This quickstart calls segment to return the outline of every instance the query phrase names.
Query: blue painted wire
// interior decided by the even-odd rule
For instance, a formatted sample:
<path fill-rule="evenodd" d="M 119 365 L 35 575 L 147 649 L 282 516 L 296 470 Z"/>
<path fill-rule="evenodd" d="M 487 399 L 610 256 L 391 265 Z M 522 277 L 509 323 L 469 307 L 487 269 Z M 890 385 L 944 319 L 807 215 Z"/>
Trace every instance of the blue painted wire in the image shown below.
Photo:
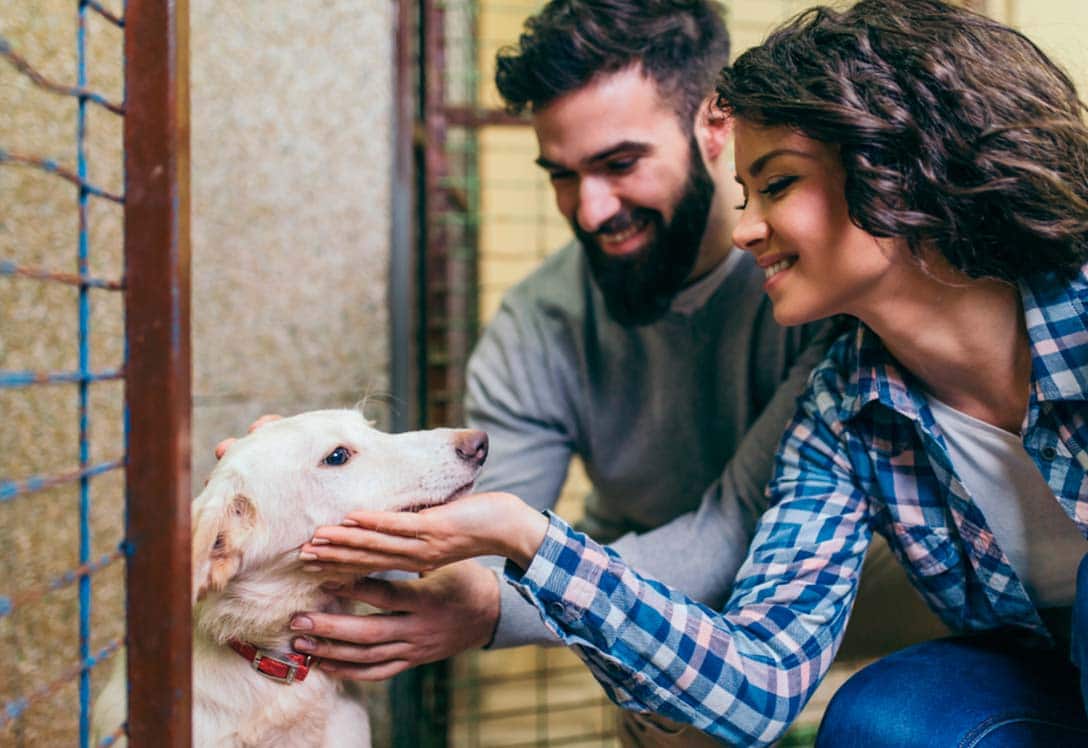
<path fill-rule="evenodd" d="M 97 464 L 80 470 L 73 474 L 66 474 L 50 476 L 46 475 L 39 475 L 21 480 L 6 480 L 0 479 L 0 503 L 11 500 L 18 496 L 43 490 L 51 487 L 85 479 L 89 480 L 98 475 L 123 467 L 125 463 L 123 459 Z"/>
<path fill-rule="evenodd" d="M 82 379 L 78 382 L 80 449 L 80 468 L 85 469 L 89 463 L 89 383 L 86 378 L 90 373 L 90 303 L 89 288 L 81 285 L 79 293 L 79 371 Z M 91 576 L 84 574 L 79 581 L 79 657 L 84 663 L 79 676 L 80 716 L 80 748 L 90 748 L 90 668 L 85 665 L 90 655 Z M 90 480 L 84 476 L 80 481 L 80 538 L 79 565 L 89 563 L 91 550 L 90 509 Z M 79 190 L 79 218 L 78 271 L 81 276 L 89 276 L 88 193 L 82 185 Z M 86 151 L 87 99 L 82 97 L 78 100 L 77 133 L 77 172 L 81 182 L 86 184 L 88 168 Z M 78 87 L 83 90 L 87 85 L 86 44 L 87 0 L 79 0 L 77 47 Z"/>
<path fill-rule="evenodd" d="M 89 383 L 121 379 L 122 370 L 108 370 L 96 372 L 83 372 L 79 371 L 63 372 L 7 371 L 0 371 L 0 389 L 24 387 L 35 384 L 75 383 L 82 382 Z"/>

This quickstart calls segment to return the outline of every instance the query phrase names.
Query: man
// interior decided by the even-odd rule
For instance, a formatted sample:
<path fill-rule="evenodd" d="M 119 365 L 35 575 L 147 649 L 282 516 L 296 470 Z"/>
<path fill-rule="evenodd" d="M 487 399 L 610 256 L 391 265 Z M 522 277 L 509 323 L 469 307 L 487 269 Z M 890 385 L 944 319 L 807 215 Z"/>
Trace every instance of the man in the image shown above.
<path fill-rule="evenodd" d="M 731 159 L 730 123 L 705 104 L 715 76 L 730 54 L 720 6 L 710 0 L 554 0 L 528 21 L 518 48 L 500 51 L 495 81 L 512 111 L 530 111 L 539 146 L 538 164 L 549 173 L 557 204 L 578 237 L 509 293 L 469 363 L 467 409 L 470 425 L 489 431 L 493 450 L 478 489 L 511 491 L 540 509 L 554 507 L 572 455 L 582 457 L 593 485 L 582 529 L 615 547 L 635 567 L 715 607 L 724 603 L 760 512 L 776 446 L 809 371 L 823 353 L 812 328 L 782 329 L 773 321 L 760 267 L 730 244 L 736 204 L 741 203 Z M 533 609 L 482 563 L 464 562 L 412 581 L 364 580 L 349 596 L 399 615 L 347 616 L 312 613 L 295 618 L 296 648 L 327 658 L 343 676 L 374 681 L 473 648 L 556 642 Z M 708 737 L 675 727 L 655 718 L 625 712 L 621 732 L 626 745 L 711 745 Z"/>

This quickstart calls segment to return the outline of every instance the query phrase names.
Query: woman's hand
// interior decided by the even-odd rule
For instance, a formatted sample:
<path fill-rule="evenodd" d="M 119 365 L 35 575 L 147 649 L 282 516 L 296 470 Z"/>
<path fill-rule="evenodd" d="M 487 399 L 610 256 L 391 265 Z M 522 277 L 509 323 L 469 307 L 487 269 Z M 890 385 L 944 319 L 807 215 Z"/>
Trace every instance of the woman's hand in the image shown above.
<path fill-rule="evenodd" d="M 332 571 L 341 566 L 345 572 L 362 573 L 384 570 L 427 572 L 454 562 L 485 555 L 505 556 L 524 569 L 528 566 L 544 538 L 548 524 L 547 518 L 510 493 L 484 493 L 469 496 L 415 513 L 399 512 L 356 512 L 348 515 L 342 525 L 318 528 L 312 541 L 300 547 L 300 557 L 312 571 Z"/>

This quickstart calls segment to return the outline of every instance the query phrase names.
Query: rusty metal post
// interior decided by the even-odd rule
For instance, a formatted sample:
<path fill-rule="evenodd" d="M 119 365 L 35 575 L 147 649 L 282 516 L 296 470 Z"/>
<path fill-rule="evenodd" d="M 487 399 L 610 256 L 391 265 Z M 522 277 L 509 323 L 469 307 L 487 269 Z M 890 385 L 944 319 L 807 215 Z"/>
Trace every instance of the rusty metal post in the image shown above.
<path fill-rule="evenodd" d="M 425 343 L 422 337 L 422 314 L 419 276 L 420 264 L 416 226 L 420 223 L 421 202 L 416 199 L 419 154 L 416 133 L 418 106 L 416 63 L 418 51 L 416 42 L 418 9 L 414 0 L 398 0 L 395 19 L 394 72 L 394 150 L 391 253 L 390 267 L 391 381 L 394 396 L 398 405 L 392 413 L 392 429 L 397 432 L 422 428 L 425 397 L 421 386 Z"/>
<path fill-rule="evenodd" d="M 188 748 L 191 742 L 190 455 L 191 388 L 189 324 L 189 154 L 188 5 L 186 0 L 128 0 L 125 17 L 125 258 L 127 359 L 126 396 L 129 423 L 127 465 L 127 655 L 129 692 L 128 731 L 134 748 Z"/>
<path fill-rule="evenodd" d="M 422 0 L 422 79 L 423 116 L 421 125 L 424 136 L 423 179 L 423 198 L 425 215 L 424 254 L 426 325 L 426 354 L 425 386 L 427 399 L 426 422 L 429 427 L 454 425 L 451 411 L 460 412 L 455 399 L 459 393 L 451 388 L 456 359 L 451 332 L 451 263 L 451 233 L 444 220 L 451 207 L 443 182 L 449 173 L 445 149 L 448 129 L 445 108 L 444 74 L 445 68 L 444 10 L 440 0 Z"/>

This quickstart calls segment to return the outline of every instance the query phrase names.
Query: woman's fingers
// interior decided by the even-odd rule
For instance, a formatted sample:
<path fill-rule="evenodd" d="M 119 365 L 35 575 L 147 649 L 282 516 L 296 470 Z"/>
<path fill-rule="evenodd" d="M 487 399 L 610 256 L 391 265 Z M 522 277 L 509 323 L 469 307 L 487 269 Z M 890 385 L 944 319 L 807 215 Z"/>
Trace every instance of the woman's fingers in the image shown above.
<path fill-rule="evenodd" d="M 433 563 L 415 556 L 406 556 L 356 551 L 350 554 L 326 554 L 322 556 L 309 552 L 305 546 L 300 551 L 299 559 L 303 564 L 304 571 L 332 576 L 340 574 L 355 576 L 393 570 L 412 572 L 432 571 L 435 567 Z"/>
<path fill-rule="evenodd" d="M 415 537 L 428 527 L 428 519 L 423 513 L 358 511 L 350 513 L 342 524 L 346 527 L 357 527 L 364 531 L 368 530 L 388 535 L 398 535 L 408 537 Z M 320 528 L 319 533 L 325 530 L 331 528 Z"/>
<path fill-rule="evenodd" d="M 300 548 L 301 560 L 309 563 L 308 570 L 321 571 L 323 564 L 364 567 L 369 570 L 398 569 L 409 571 L 429 571 L 447 564 L 482 555 L 503 554 L 506 548 L 506 537 L 517 524 L 538 514 L 512 495 L 495 493 L 470 496 L 416 513 L 359 511 L 349 514 L 341 525 L 318 528 L 312 541 Z"/>
<path fill-rule="evenodd" d="M 312 544 L 317 545 L 330 545 L 369 550 L 379 550 L 396 552 L 411 545 L 417 544 L 418 532 L 404 533 L 389 533 L 384 531 L 360 527 L 326 526 L 318 528 L 315 532 Z"/>

